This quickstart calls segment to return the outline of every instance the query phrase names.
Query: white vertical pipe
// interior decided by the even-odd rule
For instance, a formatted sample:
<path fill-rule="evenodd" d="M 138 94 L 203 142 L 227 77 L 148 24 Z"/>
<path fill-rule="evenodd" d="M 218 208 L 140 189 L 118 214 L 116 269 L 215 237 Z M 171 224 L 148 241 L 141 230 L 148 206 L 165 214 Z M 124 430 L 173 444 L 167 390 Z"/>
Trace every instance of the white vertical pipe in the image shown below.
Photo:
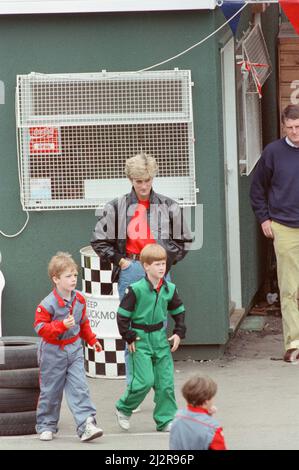
<path fill-rule="evenodd" d="M 0 270 L 0 338 L 2 335 L 2 315 L 1 317 L 2 309 L 2 292 L 4 288 L 5 284 L 5 280 L 2 272 Z"/>
<path fill-rule="evenodd" d="M 5 284 L 5 280 L 3 274 L 0 269 L 0 338 L 2 335 L 2 318 L 1 314 L 2 308 L 2 292 L 4 288 Z M 0 254 L 0 264 L 2 259 L 1 251 Z"/>

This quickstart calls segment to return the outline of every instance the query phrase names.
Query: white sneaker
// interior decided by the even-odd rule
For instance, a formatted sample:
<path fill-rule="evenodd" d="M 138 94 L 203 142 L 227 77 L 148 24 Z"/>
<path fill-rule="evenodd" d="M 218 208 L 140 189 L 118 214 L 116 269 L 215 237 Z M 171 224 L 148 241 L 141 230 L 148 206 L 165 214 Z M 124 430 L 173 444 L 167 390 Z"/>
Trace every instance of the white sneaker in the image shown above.
<path fill-rule="evenodd" d="M 40 434 L 39 439 L 42 441 L 49 441 L 53 440 L 53 432 L 49 431 L 44 431 Z"/>
<path fill-rule="evenodd" d="M 118 410 L 116 408 L 116 414 L 118 423 L 120 427 L 124 430 L 129 430 L 130 426 L 130 422 L 129 421 L 130 417 L 124 414 Z"/>
<path fill-rule="evenodd" d="M 103 430 L 95 426 L 93 417 L 89 417 L 88 419 L 87 417 L 86 423 L 85 430 L 81 437 L 81 442 L 88 442 L 92 440 L 102 436 L 103 434 Z"/>

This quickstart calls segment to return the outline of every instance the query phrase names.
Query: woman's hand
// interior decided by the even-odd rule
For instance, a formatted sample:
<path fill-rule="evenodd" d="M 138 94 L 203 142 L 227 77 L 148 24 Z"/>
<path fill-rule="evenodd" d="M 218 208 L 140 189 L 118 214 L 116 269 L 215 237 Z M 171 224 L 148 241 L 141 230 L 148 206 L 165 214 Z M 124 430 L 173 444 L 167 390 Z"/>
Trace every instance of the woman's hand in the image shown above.
<path fill-rule="evenodd" d="M 121 261 L 120 267 L 122 271 L 123 270 L 124 270 L 128 268 L 131 263 L 131 261 L 127 259 L 123 258 Z"/>

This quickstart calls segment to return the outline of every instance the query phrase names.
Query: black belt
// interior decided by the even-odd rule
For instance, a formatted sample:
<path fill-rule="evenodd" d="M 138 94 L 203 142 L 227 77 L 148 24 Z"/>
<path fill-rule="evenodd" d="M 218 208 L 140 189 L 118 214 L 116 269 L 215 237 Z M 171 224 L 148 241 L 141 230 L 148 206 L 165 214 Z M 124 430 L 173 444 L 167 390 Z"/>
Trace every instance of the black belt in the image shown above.
<path fill-rule="evenodd" d="M 140 254 L 128 253 L 126 253 L 126 258 L 132 259 L 135 260 L 139 260 L 140 258 Z"/>
<path fill-rule="evenodd" d="M 131 325 L 131 327 L 136 329 L 140 329 L 148 333 L 152 332 L 157 331 L 163 328 L 164 324 L 163 322 L 157 323 L 158 324 L 147 325 L 139 324 L 132 322 Z"/>

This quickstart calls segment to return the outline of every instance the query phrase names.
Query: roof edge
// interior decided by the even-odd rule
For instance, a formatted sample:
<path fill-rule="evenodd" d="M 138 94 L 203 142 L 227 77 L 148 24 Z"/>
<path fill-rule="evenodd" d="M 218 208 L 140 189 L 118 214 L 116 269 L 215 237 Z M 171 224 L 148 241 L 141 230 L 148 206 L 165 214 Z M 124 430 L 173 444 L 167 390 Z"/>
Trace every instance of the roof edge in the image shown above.
<path fill-rule="evenodd" d="M 105 12 L 109 13 L 116 12 L 161 11 L 192 10 L 214 10 L 217 4 L 217 0 L 143 0 L 142 2 L 139 0 L 52 0 L 0 0 L 0 15 L 11 14 L 47 14 L 70 13 L 88 13 Z"/>

